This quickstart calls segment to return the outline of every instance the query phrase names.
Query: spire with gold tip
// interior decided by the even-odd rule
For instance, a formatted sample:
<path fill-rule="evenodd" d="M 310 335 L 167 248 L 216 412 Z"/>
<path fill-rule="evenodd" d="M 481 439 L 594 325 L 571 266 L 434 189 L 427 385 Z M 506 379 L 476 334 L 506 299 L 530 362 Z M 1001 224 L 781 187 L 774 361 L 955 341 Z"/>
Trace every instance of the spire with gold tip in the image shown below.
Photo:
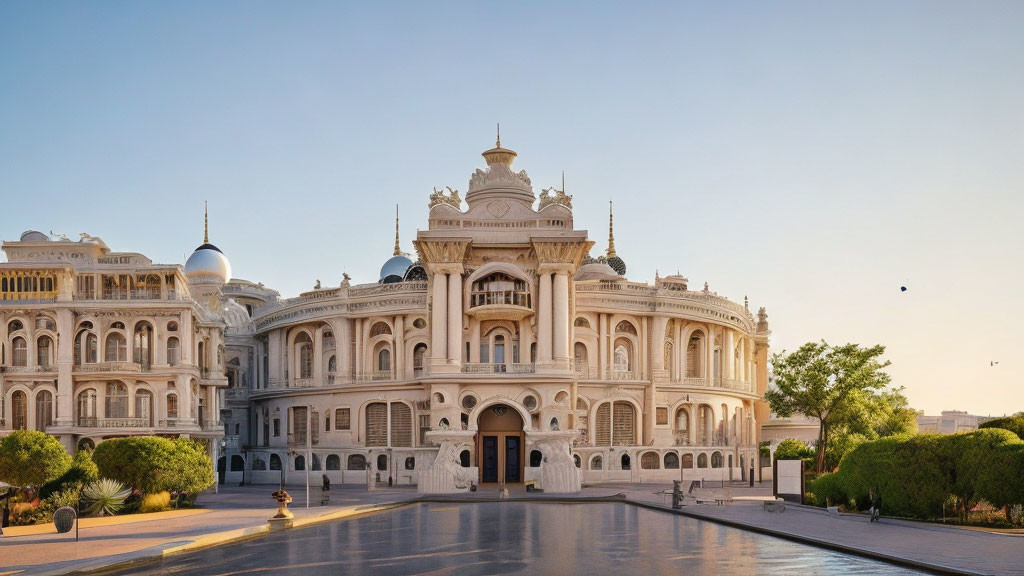
<path fill-rule="evenodd" d="M 617 254 L 615 250 L 613 226 L 613 206 L 612 201 L 609 201 L 609 235 L 607 253 L 607 261 L 610 267 L 620 275 L 625 277 L 626 271 L 626 264 Z"/>
<path fill-rule="evenodd" d="M 396 204 L 395 232 L 395 242 L 393 256 L 397 256 L 401 255 L 400 243 L 399 238 L 399 215 L 398 204 Z"/>

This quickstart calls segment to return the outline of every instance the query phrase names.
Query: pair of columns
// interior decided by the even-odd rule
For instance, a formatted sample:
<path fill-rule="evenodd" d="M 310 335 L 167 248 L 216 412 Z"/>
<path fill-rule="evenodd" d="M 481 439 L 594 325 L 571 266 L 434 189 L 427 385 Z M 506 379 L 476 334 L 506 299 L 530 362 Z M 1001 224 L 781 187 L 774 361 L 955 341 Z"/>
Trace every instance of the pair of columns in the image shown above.
<path fill-rule="evenodd" d="M 463 287 L 462 274 L 462 265 L 441 267 L 433 271 L 433 282 L 431 320 L 431 361 L 434 366 L 451 365 L 460 366 L 462 359 L 461 351 L 462 345 L 462 291 Z"/>
<path fill-rule="evenodd" d="M 537 310 L 538 340 L 537 364 L 563 364 L 569 361 L 569 327 L 570 323 L 569 304 L 569 265 L 560 265 L 542 264 L 539 273 L 539 301 Z"/>

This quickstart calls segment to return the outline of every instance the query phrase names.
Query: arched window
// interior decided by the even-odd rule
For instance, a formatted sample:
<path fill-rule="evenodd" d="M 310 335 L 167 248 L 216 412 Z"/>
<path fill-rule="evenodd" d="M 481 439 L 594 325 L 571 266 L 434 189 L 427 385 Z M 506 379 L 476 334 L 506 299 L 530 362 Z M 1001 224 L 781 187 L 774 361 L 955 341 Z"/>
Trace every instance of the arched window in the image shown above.
<path fill-rule="evenodd" d="M 27 429 L 27 396 L 25 392 L 21 391 L 15 391 L 12 395 L 12 430 L 23 430 Z"/>
<path fill-rule="evenodd" d="M 280 471 L 282 468 L 282 462 L 280 456 L 277 454 L 270 454 L 270 464 L 269 466 L 271 471 Z"/>
<path fill-rule="evenodd" d="M 153 398 L 152 394 L 149 390 L 141 389 L 136 391 L 135 398 L 135 418 L 141 420 L 143 425 L 149 427 L 153 427 Z"/>
<path fill-rule="evenodd" d="M 48 426 L 52 425 L 53 419 L 53 397 L 51 392 L 44 390 L 36 393 L 36 409 L 35 413 L 36 425 L 36 430 L 44 432 Z"/>
<path fill-rule="evenodd" d="M 178 326 L 177 322 L 172 321 L 167 323 L 167 331 L 170 332 L 174 332 L 178 331 Z"/>
<path fill-rule="evenodd" d="M 405 470 L 415 470 L 415 457 L 410 456 L 405 458 L 404 466 Z"/>
<path fill-rule="evenodd" d="M 635 409 L 631 403 L 624 401 L 616 401 L 614 402 L 606 402 L 598 406 L 595 425 L 595 441 L 597 446 L 626 445 L 635 445 Z"/>
<path fill-rule="evenodd" d="M 358 454 L 350 454 L 347 459 L 347 469 L 351 471 L 355 471 L 357 470 L 361 471 L 366 469 L 366 459 L 364 455 Z"/>
<path fill-rule="evenodd" d="M 392 334 L 391 328 L 387 323 L 383 322 L 375 322 L 371 327 L 369 333 L 369 337 L 373 337 L 381 335 L 388 335 Z"/>
<path fill-rule="evenodd" d="M 377 457 L 377 470 L 379 471 L 388 470 L 388 456 L 385 454 L 379 454 Z"/>
<path fill-rule="evenodd" d="M 148 322 L 140 322 L 135 325 L 133 340 L 133 362 L 141 365 L 147 369 L 152 363 L 152 348 L 153 328 Z"/>
<path fill-rule="evenodd" d="M 682 458 L 682 468 L 687 469 L 691 469 L 694 467 L 693 456 L 692 454 L 684 454 Z"/>
<path fill-rule="evenodd" d="M 48 336 L 41 336 L 37 341 L 37 365 L 44 368 L 47 368 L 53 365 L 54 361 L 53 353 L 54 354 L 53 340 Z"/>
<path fill-rule="evenodd" d="M 471 460 L 471 455 L 469 450 L 462 450 L 460 453 L 460 465 L 464 468 L 469 468 Z"/>
<path fill-rule="evenodd" d="M 305 471 L 305 457 L 301 454 L 295 456 L 294 463 L 294 470 L 299 471 Z"/>
<path fill-rule="evenodd" d="M 173 393 L 167 394 L 167 413 L 166 415 L 168 419 L 178 419 L 178 399 L 177 394 Z"/>
<path fill-rule="evenodd" d="M 582 463 L 581 458 L 579 454 L 574 454 L 573 457 L 576 468 L 580 468 L 582 467 Z"/>
<path fill-rule="evenodd" d="M 619 333 L 630 334 L 636 336 L 637 332 L 633 324 L 628 321 L 624 320 L 617 324 L 615 329 L 615 333 Z"/>
<path fill-rule="evenodd" d="M 708 468 L 708 458 L 706 453 L 700 453 L 697 458 L 697 468 Z"/>
<path fill-rule="evenodd" d="M 27 344 L 25 338 L 19 336 L 14 338 L 12 342 L 12 366 L 27 366 L 27 357 L 28 359 Z"/>
<path fill-rule="evenodd" d="M 420 343 L 415 346 L 413 353 L 413 365 L 414 371 L 417 376 L 421 375 L 422 371 L 424 367 L 427 350 L 427 346 L 423 343 Z"/>
<path fill-rule="evenodd" d="M 337 363 L 335 355 L 331 355 L 328 360 L 328 374 L 335 374 L 337 370 Z"/>
<path fill-rule="evenodd" d="M 667 453 L 664 457 L 664 469 L 679 469 L 679 459 L 677 454 L 673 453 Z"/>
<path fill-rule="evenodd" d="M 19 320 L 13 320 L 8 323 L 8 333 L 13 333 L 24 329 L 23 323 Z"/>
<path fill-rule="evenodd" d="M 593 457 L 590 464 L 590 468 L 593 470 L 602 470 L 603 464 L 602 456 L 598 455 Z"/>
<path fill-rule="evenodd" d="M 543 457 L 541 450 L 533 450 L 530 452 L 529 465 L 531 468 L 535 468 L 540 467 Z"/>
<path fill-rule="evenodd" d="M 614 354 L 614 363 L 613 367 L 614 375 L 617 379 L 625 378 L 629 378 L 633 367 L 632 356 L 632 343 L 628 340 L 624 338 L 620 338 L 615 341 Z"/>
<path fill-rule="evenodd" d="M 510 305 L 526 307 L 531 307 L 531 302 L 529 286 L 526 281 L 501 272 L 495 272 L 473 282 L 471 289 L 471 298 L 470 307 L 489 305 Z"/>
<path fill-rule="evenodd" d="M 127 344 L 125 339 L 121 334 L 114 332 L 110 332 L 105 341 L 105 362 L 127 362 Z"/>
<path fill-rule="evenodd" d="M 331 454 L 327 456 L 325 464 L 326 464 L 326 470 L 331 471 L 337 471 L 341 469 L 340 458 L 337 454 Z"/>
<path fill-rule="evenodd" d="M 387 348 L 383 348 L 378 351 L 377 358 L 377 372 L 386 373 L 390 372 L 391 367 L 390 356 L 390 350 Z"/>
<path fill-rule="evenodd" d="M 256 457 L 253 464 L 253 471 L 267 471 L 267 464 L 265 460 L 260 457 Z"/>
<path fill-rule="evenodd" d="M 631 460 L 629 454 L 623 454 L 620 459 L 621 465 L 621 470 L 631 470 Z"/>
<path fill-rule="evenodd" d="M 641 457 L 641 469 L 660 469 L 660 459 L 657 453 L 653 452 L 645 452 Z"/>
<path fill-rule="evenodd" d="M 83 427 L 96 426 L 97 404 L 97 394 L 95 390 L 90 389 L 81 392 L 78 396 L 78 426 Z"/>
<path fill-rule="evenodd" d="M 323 349 L 328 350 L 335 349 L 335 340 L 332 332 L 328 330 L 322 334 Z"/>
<path fill-rule="evenodd" d="M 574 327 L 586 328 L 590 328 L 590 324 L 588 320 L 584 317 L 577 317 L 574 322 Z"/>
<path fill-rule="evenodd" d="M 178 337 L 168 337 L 167 344 L 167 363 L 173 366 L 180 363 L 180 345 Z"/>
<path fill-rule="evenodd" d="M 233 472 L 239 472 L 244 471 L 244 459 L 240 455 L 234 454 L 236 455 L 232 455 L 231 460 L 230 470 Z"/>
<path fill-rule="evenodd" d="M 588 353 L 586 345 L 581 342 L 576 342 L 574 345 L 574 364 L 577 377 L 585 378 L 589 378 L 589 368 Z"/>
<path fill-rule="evenodd" d="M 702 361 L 703 355 L 703 346 L 704 336 L 702 332 L 696 331 L 690 337 L 687 345 L 686 358 L 686 377 L 697 378 L 701 377 L 703 373 L 703 365 Z"/>
<path fill-rule="evenodd" d="M 722 453 L 717 451 L 711 454 L 711 468 L 721 468 L 723 465 L 723 460 Z"/>
<path fill-rule="evenodd" d="M 684 443 L 689 443 L 689 412 L 684 408 L 680 408 L 676 411 L 675 418 L 675 434 L 679 442 Z"/>
<path fill-rule="evenodd" d="M 312 377 L 312 341 L 307 333 L 303 332 L 295 338 L 296 357 L 298 360 L 298 378 L 305 379 Z"/>
<path fill-rule="evenodd" d="M 105 408 L 105 418 L 128 418 L 128 393 L 126 385 L 119 382 L 111 382 L 106 385 Z"/>

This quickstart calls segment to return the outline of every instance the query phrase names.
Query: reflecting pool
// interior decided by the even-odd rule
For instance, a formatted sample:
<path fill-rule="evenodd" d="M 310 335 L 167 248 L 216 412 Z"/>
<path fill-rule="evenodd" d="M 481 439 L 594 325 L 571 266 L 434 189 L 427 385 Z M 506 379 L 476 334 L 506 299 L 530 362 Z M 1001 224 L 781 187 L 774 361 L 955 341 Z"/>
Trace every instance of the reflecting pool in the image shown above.
<path fill-rule="evenodd" d="M 561 504 L 506 501 L 468 504 L 420 504 L 368 516 L 289 531 L 240 543 L 175 557 L 119 573 L 124 574 L 181 574 L 214 575 L 274 573 L 381 575 L 406 574 L 558 574 L 625 574 L 746 575 L 921 574 L 912 570 L 695 519 L 640 508 L 624 503 Z"/>

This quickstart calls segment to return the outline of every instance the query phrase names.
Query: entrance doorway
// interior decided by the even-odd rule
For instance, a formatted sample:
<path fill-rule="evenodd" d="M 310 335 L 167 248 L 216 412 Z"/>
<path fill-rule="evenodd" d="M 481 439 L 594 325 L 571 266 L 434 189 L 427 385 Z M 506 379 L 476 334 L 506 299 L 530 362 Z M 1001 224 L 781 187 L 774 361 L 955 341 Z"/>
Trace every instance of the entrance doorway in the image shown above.
<path fill-rule="evenodd" d="M 478 441 L 477 445 L 478 465 L 480 472 L 480 483 L 523 483 L 524 452 L 523 447 L 523 420 L 518 411 L 504 404 L 487 407 L 481 414 L 478 421 Z"/>

